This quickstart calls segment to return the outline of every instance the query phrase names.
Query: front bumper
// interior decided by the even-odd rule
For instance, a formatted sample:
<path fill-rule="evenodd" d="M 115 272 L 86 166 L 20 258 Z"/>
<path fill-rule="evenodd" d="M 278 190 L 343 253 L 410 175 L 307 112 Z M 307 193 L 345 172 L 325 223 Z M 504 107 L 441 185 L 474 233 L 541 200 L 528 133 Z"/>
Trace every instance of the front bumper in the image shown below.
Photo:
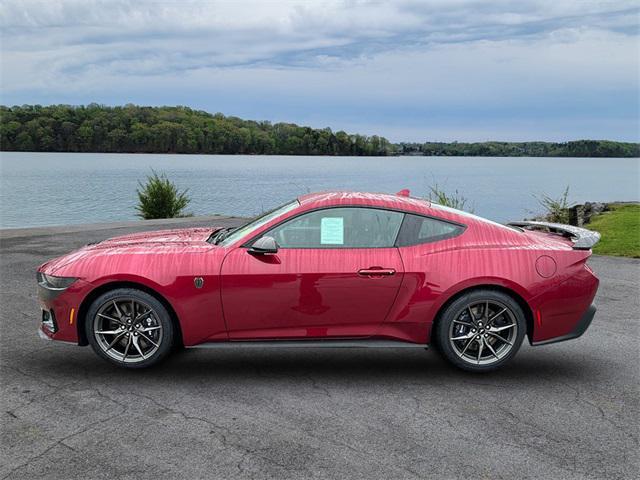
<path fill-rule="evenodd" d="M 52 341 L 52 338 L 45 333 L 42 328 L 38 328 L 37 333 L 40 339 L 47 341 Z"/>
<path fill-rule="evenodd" d="M 560 342 L 577 338 L 584 334 L 589 327 L 596 313 L 596 308 L 594 304 L 591 304 L 577 323 L 572 331 L 564 335 L 557 337 L 535 342 L 531 342 L 531 346 L 537 346 L 550 344 Z"/>
<path fill-rule="evenodd" d="M 65 290 L 52 292 L 38 285 L 38 295 L 40 306 L 43 312 L 48 312 L 53 320 L 54 329 L 50 328 L 45 325 L 45 314 L 42 315 L 39 331 L 40 336 L 45 335 L 48 339 L 63 341 L 78 344 L 78 316 L 81 303 L 86 296 L 92 289 L 92 285 L 82 280 L 78 280 Z"/>

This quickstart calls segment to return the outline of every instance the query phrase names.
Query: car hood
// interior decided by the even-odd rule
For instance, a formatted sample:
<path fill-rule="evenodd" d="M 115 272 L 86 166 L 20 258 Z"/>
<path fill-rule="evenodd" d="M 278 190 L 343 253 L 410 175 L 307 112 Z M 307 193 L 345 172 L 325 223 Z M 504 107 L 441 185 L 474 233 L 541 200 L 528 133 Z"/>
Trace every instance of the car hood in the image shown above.
<path fill-rule="evenodd" d="M 125 246 L 145 244 L 151 247 L 159 245 L 176 244 L 189 244 L 206 242 L 213 232 L 219 230 L 219 228 L 209 228 L 198 228 L 178 229 L 144 232 L 120 236 L 111 238 L 98 243 L 88 245 L 87 248 L 93 248 L 95 249 L 120 247 Z"/>
<path fill-rule="evenodd" d="M 196 251 L 200 249 L 210 249 L 218 247 L 207 242 L 208 237 L 222 227 L 209 227 L 207 228 L 195 228 L 153 231 L 137 233 L 110 238 L 103 241 L 87 245 L 66 255 L 54 259 L 40 266 L 39 271 L 54 275 L 64 267 L 74 264 L 78 265 L 92 257 L 110 255 L 137 253 L 175 253 L 189 250 Z"/>

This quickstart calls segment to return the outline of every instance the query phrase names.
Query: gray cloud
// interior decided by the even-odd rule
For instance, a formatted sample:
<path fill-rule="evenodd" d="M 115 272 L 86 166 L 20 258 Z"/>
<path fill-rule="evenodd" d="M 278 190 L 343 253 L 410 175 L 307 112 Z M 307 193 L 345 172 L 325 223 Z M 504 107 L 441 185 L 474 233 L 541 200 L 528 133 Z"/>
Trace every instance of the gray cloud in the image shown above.
<path fill-rule="evenodd" d="M 460 112 L 458 122 L 444 122 L 451 131 L 491 131 L 491 126 L 471 127 L 464 123 L 463 109 L 487 120 L 515 114 L 533 131 L 531 119 L 540 108 L 554 114 L 554 125 L 582 113 L 606 126 L 608 114 L 612 131 L 631 116 L 631 123 L 618 137 L 634 136 L 631 130 L 637 123 L 638 55 L 638 8 L 633 1 L 597 1 L 563 2 L 542 0 L 504 1 L 397 1 L 393 2 L 335 1 L 224 2 L 208 1 L 4 1 L 0 6 L 3 102 L 123 103 L 127 101 L 170 104 L 180 103 L 261 118 L 287 117 L 291 120 L 367 126 L 358 116 L 375 106 L 380 115 L 387 115 L 390 131 L 400 130 L 402 121 L 410 131 L 426 131 L 450 112 Z"/>
<path fill-rule="evenodd" d="M 295 65 L 324 68 L 323 58 L 353 59 L 399 48 L 427 48 L 441 44 L 489 40 L 503 40 L 541 36 L 560 29 L 575 28 L 635 33 L 638 9 L 632 2 L 568 2 L 528 1 L 514 2 L 438 1 L 416 2 L 218 2 L 196 1 L 173 2 L 111 1 L 83 1 L 39 2 L 27 1 L 4 1 L 0 13 L 0 23 L 4 29 L 3 51 L 22 54 L 27 62 L 30 56 L 46 52 L 52 68 L 66 67 L 75 74 L 99 64 L 118 70 L 144 74 L 208 67 L 223 67 L 254 64 Z"/>

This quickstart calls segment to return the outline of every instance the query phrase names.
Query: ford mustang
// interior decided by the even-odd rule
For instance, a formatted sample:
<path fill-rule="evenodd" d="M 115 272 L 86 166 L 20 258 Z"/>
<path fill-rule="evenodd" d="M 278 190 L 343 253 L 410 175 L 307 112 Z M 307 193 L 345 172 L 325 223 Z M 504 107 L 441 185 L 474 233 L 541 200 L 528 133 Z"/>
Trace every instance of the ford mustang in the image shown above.
<path fill-rule="evenodd" d="M 411 196 L 404 190 L 395 195 L 346 192 L 307 194 L 236 228 L 198 228 L 159 231 L 125 235 L 89 245 L 40 266 L 36 274 L 42 312 L 40 337 L 91 346 L 98 356 L 120 367 L 139 368 L 156 364 L 177 347 L 380 347 L 435 348 L 453 365 L 471 371 L 491 371 L 511 361 L 526 336 L 533 346 L 575 338 L 587 331 L 596 310 L 592 304 L 599 282 L 586 262 L 600 235 L 582 228 L 543 222 L 520 222 L 504 225 Z"/>

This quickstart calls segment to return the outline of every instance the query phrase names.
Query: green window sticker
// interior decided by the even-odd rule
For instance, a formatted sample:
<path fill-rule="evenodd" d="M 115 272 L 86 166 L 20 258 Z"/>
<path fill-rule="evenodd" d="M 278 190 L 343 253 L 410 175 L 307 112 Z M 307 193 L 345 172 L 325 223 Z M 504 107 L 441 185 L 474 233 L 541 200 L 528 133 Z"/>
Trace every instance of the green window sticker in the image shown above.
<path fill-rule="evenodd" d="M 329 245 L 344 245 L 344 219 L 341 217 L 326 217 L 321 219 L 321 239 L 319 243 Z"/>

